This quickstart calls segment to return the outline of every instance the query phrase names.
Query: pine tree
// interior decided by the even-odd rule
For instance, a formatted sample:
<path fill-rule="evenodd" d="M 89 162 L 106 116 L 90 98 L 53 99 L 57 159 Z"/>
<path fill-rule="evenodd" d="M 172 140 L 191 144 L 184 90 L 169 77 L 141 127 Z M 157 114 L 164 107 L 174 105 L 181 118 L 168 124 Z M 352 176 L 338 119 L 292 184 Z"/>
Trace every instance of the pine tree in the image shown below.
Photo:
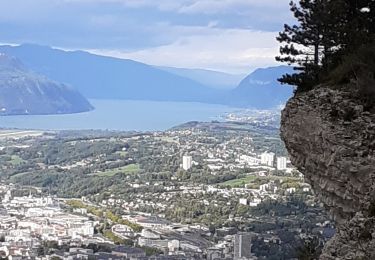
<path fill-rule="evenodd" d="M 333 25 L 330 30 L 329 38 L 334 40 L 334 47 L 332 53 L 326 53 L 323 62 L 324 70 L 320 72 L 323 79 L 331 83 L 337 84 L 348 83 L 352 80 L 357 81 L 359 77 L 370 74 L 375 72 L 373 68 L 373 63 L 370 59 L 375 55 L 375 40 L 375 18 L 375 0 L 330 0 L 328 6 L 329 13 L 335 20 Z"/>
<path fill-rule="evenodd" d="M 374 21 L 375 23 L 375 0 L 337 0 L 332 2 L 330 8 L 336 11 L 335 15 L 338 17 L 341 17 L 340 22 L 336 28 L 335 28 L 338 33 L 339 40 L 340 44 L 340 52 L 346 54 L 355 52 L 357 48 L 374 40 L 375 26 Z"/>
<path fill-rule="evenodd" d="M 280 48 L 280 56 L 276 57 L 277 61 L 284 62 L 295 66 L 296 73 L 284 75 L 279 81 L 284 84 L 296 85 L 299 91 L 307 90 L 318 84 L 326 81 L 329 77 L 330 72 L 348 60 L 347 57 L 354 54 L 364 46 L 368 46 L 373 47 L 375 42 L 375 0 L 301 0 L 297 3 L 292 1 L 290 4 L 291 10 L 297 20 L 297 25 L 285 25 L 283 30 L 276 39 L 283 44 Z"/>
<path fill-rule="evenodd" d="M 326 40 L 327 28 L 329 25 L 326 14 L 326 1 L 322 0 L 301 0 L 298 4 L 292 1 L 290 4 L 290 9 L 293 13 L 299 24 L 291 26 L 286 24 L 284 26 L 284 31 L 279 33 L 277 40 L 283 44 L 280 48 L 280 52 L 281 56 L 276 57 L 277 61 L 289 63 L 289 65 L 296 64 L 295 70 L 302 73 L 288 74 L 284 75 L 279 81 L 285 84 L 295 85 L 300 88 L 307 89 L 316 83 L 319 69 L 322 63 L 323 53 L 324 52 L 331 48 L 330 43 Z"/>

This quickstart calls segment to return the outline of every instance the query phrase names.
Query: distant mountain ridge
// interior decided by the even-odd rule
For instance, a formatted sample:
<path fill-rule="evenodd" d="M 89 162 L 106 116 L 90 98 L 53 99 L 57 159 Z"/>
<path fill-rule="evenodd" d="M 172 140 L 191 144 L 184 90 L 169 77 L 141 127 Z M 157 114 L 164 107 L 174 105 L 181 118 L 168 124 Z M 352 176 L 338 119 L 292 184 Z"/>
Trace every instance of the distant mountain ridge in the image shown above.
<path fill-rule="evenodd" d="M 115 58 L 96 55 L 81 51 L 76 51 L 70 52 L 37 45 L 26 44 L 18 46 L 0 46 L 0 51 L 16 57 L 25 62 L 30 68 L 51 78 L 57 81 L 66 83 L 75 87 L 87 98 L 102 99 L 118 99 L 141 100 L 168 101 L 189 101 L 215 103 L 218 99 L 220 91 L 211 88 L 187 78 L 176 75 L 136 61 Z"/>
<path fill-rule="evenodd" d="M 182 68 L 166 67 L 162 67 L 158 66 L 157 68 L 167 71 L 171 73 L 185 77 L 193 80 L 210 87 L 218 89 L 228 90 L 233 89 L 238 86 L 238 85 L 245 76 L 241 74 L 231 74 L 217 71 L 202 69 L 190 69 Z"/>
<path fill-rule="evenodd" d="M 65 51 L 49 47 L 29 44 L 17 46 L 0 46 L 0 51 L 18 58 L 34 71 L 43 74 L 56 81 L 66 83 L 76 88 L 87 98 L 100 99 L 116 99 L 162 101 L 191 102 L 197 102 L 227 105 L 237 107 L 264 109 L 270 109 L 286 103 L 287 99 L 292 96 L 293 88 L 289 86 L 281 86 L 276 79 L 286 72 L 290 71 L 289 67 L 284 66 L 267 68 L 257 70 L 242 80 L 238 86 L 232 85 L 239 81 L 239 76 L 209 70 L 157 67 L 130 60 L 96 55 L 82 51 Z"/>
<path fill-rule="evenodd" d="M 0 53 L 0 115 L 42 114 L 59 114 L 85 112 L 93 109 L 89 102 L 79 93 L 75 90 L 67 86 L 50 80 L 45 77 L 28 70 L 18 59 Z"/>
<path fill-rule="evenodd" d="M 289 98 L 293 96 L 293 86 L 283 85 L 276 80 L 284 74 L 292 71 L 292 68 L 288 66 L 276 66 L 278 67 L 261 68 L 256 70 L 241 81 L 237 88 L 234 89 L 228 97 L 227 102 L 238 106 L 247 106 L 260 109 L 274 108 L 285 104 Z"/>

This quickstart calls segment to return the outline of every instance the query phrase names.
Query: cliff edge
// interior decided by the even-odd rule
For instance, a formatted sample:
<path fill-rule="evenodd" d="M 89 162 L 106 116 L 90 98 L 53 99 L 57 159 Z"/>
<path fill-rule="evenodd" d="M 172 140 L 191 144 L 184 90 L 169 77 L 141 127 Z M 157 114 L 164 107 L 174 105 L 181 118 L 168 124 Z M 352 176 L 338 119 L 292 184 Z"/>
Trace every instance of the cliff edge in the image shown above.
<path fill-rule="evenodd" d="M 375 259 L 375 114 L 367 111 L 360 100 L 350 91 L 334 89 L 323 87 L 319 87 L 310 91 L 298 94 L 290 100 L 282 113 L 281 136 L 290 154 L 292 163 L 304 174 L 306 179 L 312 186 L 318 196 L 330 212 L 337 224 L 337 233 L 326 245 L 320 259 Z"/>

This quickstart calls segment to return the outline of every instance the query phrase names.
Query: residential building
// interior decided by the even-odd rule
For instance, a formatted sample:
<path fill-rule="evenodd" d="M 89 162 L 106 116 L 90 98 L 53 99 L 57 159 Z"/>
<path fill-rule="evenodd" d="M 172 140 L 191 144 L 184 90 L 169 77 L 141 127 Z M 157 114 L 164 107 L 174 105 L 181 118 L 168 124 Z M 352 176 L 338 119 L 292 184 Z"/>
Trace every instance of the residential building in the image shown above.
<path fill-rule="evenodd" d="M 285 157 L 277 157 L 277 170 L 286 170 L 287 168 L 287 158 Z"/>
<path fill-rule="evenodd" d="M 274 153 L 270 153 L 266 152 L 261 154 L 261 164 L 273 167 L 274 163 L 274 159 L 275 155 Z"/>
<path fill-rule="evenodd" d="M 192 157 L 190 156 L 183 156 L 183 169 L 185 170 L 189 170 L 192 166 Z"/>

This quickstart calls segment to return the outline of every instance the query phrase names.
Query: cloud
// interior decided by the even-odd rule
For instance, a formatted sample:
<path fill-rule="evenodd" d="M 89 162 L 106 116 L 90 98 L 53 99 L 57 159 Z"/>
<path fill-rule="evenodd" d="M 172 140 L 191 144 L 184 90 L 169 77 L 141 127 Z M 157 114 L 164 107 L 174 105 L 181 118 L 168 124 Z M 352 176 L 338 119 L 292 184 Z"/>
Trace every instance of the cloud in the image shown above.
<path fill-rule="evenodd" d="M 61 1 L 67 3 L 77 3 L 94 4 L 92 3 L 99 4 L 118 4 L 125 7 L 134 8 L 139 8 L 150 7 L 157 8 L 162 11 L 170 11 L 177 10 L 186 4 L 188 4 L 193 1 L 185 0 L 131 0 L 52 0 L 55 1 Z"/>
<path fill-rule="evenodd" d="M 198 0 L 200 1 L 195 1 L 189 4 L 183 5 L 179 10 L 179 12 L 184 13 L 204 13 L 208 14 L 219 13 L 224 13 L 233 12 L 240 13 L 247 9 L 259 8 L 265 12 L 270 11 L 270 9 L 274 9 L 278 8 L 283 9 L 287 5 L 289 0 L 265 0 L 261 1 L 257 0 Z M 261 12 L 259 15 L 262 16 Z"/>
<path fill-rule="evenodd" d="M 277 52 L 276 32 L 265 32 L 237 29 L 223 29 L 204 27 L 195 28 L 195 33 L 179 37 L 176 41 L 168 45 L 131 52 L 127 52 L 119 50 L 91 50 L 91 52 L 104 55 L 132 59 L 154 65 L 183 67 L 190 68 L 204 68 L 235 73 L 247 73 L 256 68 L 276 64 L 274 58 Z M 174 30 L 178 30 L 192 33 L 192 28 L 178 27 Z"/>
<path fill-rule="evenodd" d="M 149 0 L 53 0 L 56 1 L 61 1 L 73 3 L 117 3 L 132 8 L 155 7 L 160 10 L 167 11 L 177 11 L 181 13 L 220 13 L 225 12 L 242 11 L 238 7 L 251 8 L 260 8 L 265 9 L 269 8 L 273 9 L 278 8 L 285 9 L 285 5 L 286 7 L 290 1 L 288 0 L 217 0 Z"/>
<path fill-rule="evenodd" d="M 253 67 L 274 64 L 273 57 L 276 53 L 278 48 L 274 39 L 277 31 L 281 29 L 284 22 L 290 21 L 290 13 L 288 9 L 288 0 L 31 0 L 0 0 L 0 41 L 20 44 L 25 42 L 60 47 L 67 49 L 83 49 L 98 50 L 102 53 L 131 58 L 157 65 L 179 66 L 209 68 L 230 71 L 239 71 L 243 72 Z"/>
<path fill-rule="evenodd" d="M 171 11 L 179 9 L 179 8 L 184 4 L 182 3 L 187 1 L 169 0 L 161 0 L 157 1 L 147 0 L 125 0 L 121 2 L 126 6 L 135 8 L 144 7 L 156 7 L 160 10 L 165 11 Z"/>

